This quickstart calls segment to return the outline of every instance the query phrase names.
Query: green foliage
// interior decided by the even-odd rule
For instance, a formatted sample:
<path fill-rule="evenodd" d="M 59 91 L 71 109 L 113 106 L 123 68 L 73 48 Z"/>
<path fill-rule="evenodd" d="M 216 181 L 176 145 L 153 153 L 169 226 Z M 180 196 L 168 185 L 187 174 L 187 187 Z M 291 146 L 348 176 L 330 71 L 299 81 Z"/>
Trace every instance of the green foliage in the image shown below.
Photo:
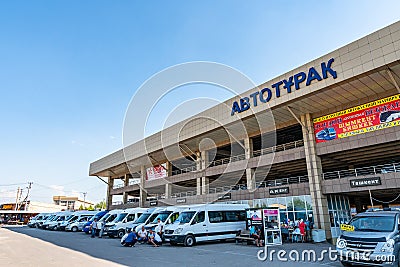
<path fill-rule="evenodd" d="M 97 209 L 106 209 L 106 204 L 105 200 L 101 201 L 100 202 L 96 204 L 94 208 Z"/>

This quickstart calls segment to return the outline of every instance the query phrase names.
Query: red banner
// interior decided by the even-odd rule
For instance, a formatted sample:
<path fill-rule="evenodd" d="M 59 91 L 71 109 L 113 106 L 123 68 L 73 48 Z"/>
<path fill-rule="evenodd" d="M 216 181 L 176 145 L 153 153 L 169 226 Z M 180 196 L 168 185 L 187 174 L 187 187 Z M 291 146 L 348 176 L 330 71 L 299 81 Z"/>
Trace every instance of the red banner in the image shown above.
<path fill-rule="evenodd" d="M 333 140 L 380 130 L 400 125 L 400 94 L 399 94 L 362 105 L 317 118 L 313 120 L 316 140 L 317 143 Z"/>

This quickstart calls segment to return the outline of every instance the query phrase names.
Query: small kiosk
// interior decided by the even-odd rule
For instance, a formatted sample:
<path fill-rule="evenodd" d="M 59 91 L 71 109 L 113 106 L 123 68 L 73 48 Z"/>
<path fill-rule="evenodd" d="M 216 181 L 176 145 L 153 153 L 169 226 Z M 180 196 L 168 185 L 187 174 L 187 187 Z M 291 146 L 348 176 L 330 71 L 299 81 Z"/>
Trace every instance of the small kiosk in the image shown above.
<path fill-rule="evenodd" d="M 266 246 L 278 245 L 282 245 L 281 225 L 280 221 L 280 217 L 279 208 L 267 208 L 262 210 L 263 215 L 263 219 L 265 243 Z"/>

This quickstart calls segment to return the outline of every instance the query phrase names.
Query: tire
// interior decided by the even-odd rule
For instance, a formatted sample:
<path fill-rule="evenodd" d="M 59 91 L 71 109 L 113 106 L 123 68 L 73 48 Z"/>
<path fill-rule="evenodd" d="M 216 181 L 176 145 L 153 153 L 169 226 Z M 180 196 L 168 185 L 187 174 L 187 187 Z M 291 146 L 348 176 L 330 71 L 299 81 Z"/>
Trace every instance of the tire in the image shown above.
<path fill-rule="evenodd" d="M 185 238 L 184 242 L 184 246 L 188 247 L 192 247 L 195 244 L 196 240 L 195 242 L 195 237 L 192 235 L 187 235 Z"/>
<path fill-rule="evenodd" d="M 77 232 L 78 231 L 78 227 L 74 226 L 75 227 L 72 227 L 71 231 L 73 232 Z"/>
<path fill-rule="evenodd" d="M 353 265 L 347 262 L 341 261 L 341 263 L 343 266 L 348 267 L 353 266 Z"/>
<path fill-rule="evenodd" d="M 117 234 L 118 239 L 119 238 L 121 238 L 125 235 L 125 231 L 123 230 L 119 230 Z"/>

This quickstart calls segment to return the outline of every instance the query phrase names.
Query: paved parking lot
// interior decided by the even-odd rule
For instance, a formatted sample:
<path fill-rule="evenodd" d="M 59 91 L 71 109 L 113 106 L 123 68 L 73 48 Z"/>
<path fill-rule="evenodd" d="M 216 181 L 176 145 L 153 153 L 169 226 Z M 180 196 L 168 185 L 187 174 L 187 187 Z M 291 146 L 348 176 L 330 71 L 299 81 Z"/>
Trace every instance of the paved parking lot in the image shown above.
<path fill-rule="evenodd" d="M 122 247 L 117 239 L 111 239 L 106 237 L 101 239 L 97 238 L 93 239 L 83 233 L 76 233 L 49 231 L 24 227 L 7 227 L 0 230 L 0 237 L 2 246 L 0 246 L 0 260 L 8 259 L 15 266 L 21 266 L 29 262 L 29 257 L 35 257 L 39 265 L 32 264 L 29 266 L 50 266 L 54 265 L 65 266 L 77 266 L 87 262 L 90 267 L 92 262 L 99 266 L 110 266 L 116 264 L 128 266 L 211 266 L 310 266 L 342 266 L 339 262 L 331 262 L 327 256 L 323 261 L 310 262 L 278 261 L 275 253 L 273 261 L 260 261 L 257 257 L 258 248 L 254 246 L 237 245 L 233 242 L 219 242 L 200 244 L 191 248 L 179 246 L 175 247 L 167 244 L 157 248 L 139 244 L 131 248 Z M 333 247 L 326 243 L 321 244 L 287 244 L 271 248 L 276 250 L 283 249 L 288 252 L 295 249 L 300 253 L 306 249 L 314 249 L 318 256 L 321 250 Z M 17 252 L 22 249 L 18 242 L 24 245 L 23 251 Z M 6 253 L 11 251 L 15 253 Z"/>

